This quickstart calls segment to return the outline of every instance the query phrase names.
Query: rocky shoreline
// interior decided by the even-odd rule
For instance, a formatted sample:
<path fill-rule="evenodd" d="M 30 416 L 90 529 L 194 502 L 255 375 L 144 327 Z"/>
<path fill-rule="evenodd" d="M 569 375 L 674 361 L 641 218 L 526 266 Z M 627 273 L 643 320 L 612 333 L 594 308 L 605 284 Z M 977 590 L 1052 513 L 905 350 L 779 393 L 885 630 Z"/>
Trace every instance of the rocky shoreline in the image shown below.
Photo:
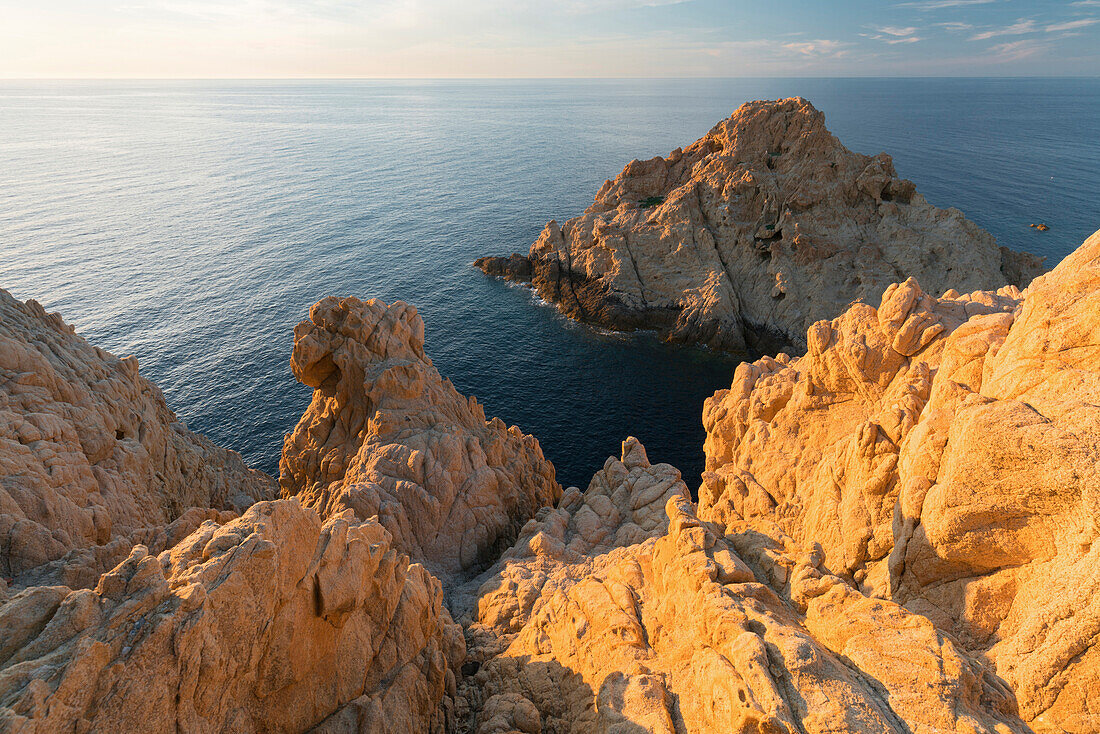
<path fill-rule="evenodd" d="M 805 348 L 804 333 L 815 321 L 837 317 L 851 302 L 874 300 L 890 283 L 914 276 L 931 291 L 994 289 L 1005 283 L 1023 287 L 1042 271 L 1042 258 L 1004 248 L 955 209 L 939 209 L 927 203 L 910 181 L 898 177 L 888 154 L 869 156 L 850 152 L 825 127 L 823 115 L 804 99 L 749 102 L 689 147 L 646 161 L 633 161 L 597 192 L 594 203 L 581 215 L 563 223 L 549 222 L 527 254 L 480 258 L 473 264 L 490 275 L 532 285 L 541 297 L 575 320 L 617 330 L 655 329 L 672 342 L 704 344 L 734 351 L 799 351 Z"/>
<path fill-rule="evenodd" d="M 1100 232 L 1031 286 L 929 296 L 913 278 L 886 287 L 877 307 L 860 302 L 807 330 L 804 357 L 771 356 L 745 364 L 703 408 L 707 462 L 697 504 L 676 468 L 649 462 L 642 444 L 629 437 L 583 489 L 560 487 L 535 438 L 492 418 L 438 373 L 423 348 L 423 321 L 408 304 L 326 298 L 296 329 L 291 368 L 314 392 L 311 404 L 285 442 L 278 483 L 246 468 L 240 457 L 183 428 L 135 364 L 89 345 L 56 315 L 0 292 L 0 659 L 0 730 L 16 732 L 669 732 L 760 731 L 811 734 L 831 732 L 1093 732 L 1100 724 L 1093 705 L 1100 682 L 1100 503 L 1097 452 L 1100 443 Z"/>
<path fill-rule="evenodd" d="M 629 435 L 583 488 L 561 486 L 536 437 L 493 417 L 439 373 L 425 349 L 423 320 L 411 304 L 327 297 L 295 329 L 289 364 L 295 378 L 313 390 L 310 404 L 284 441 L 277 480 L 248 468 L 240 456 L 183 427 L 133 357 L 118 358 L 84 341 L 59 315 L 0 291 L 0 732 L 428 732 L 432 734 L 694 733 L 1091 734 L 1100 728 L 1100 231 L 1045 275 L 1038 258 L 1005 250 L 956 210 L 931 207 L 885 156 L 855 155 L 826 131 L 823 116 L 802 99 L 748 103 L 685 151 L 628 166 L 581 217 L 546 227 L 529 254 L 478 260 L 485 273 L 529 284 L 573 319 L 617 329 L 658 329 L 670 340 L 765 353 L 701 406 L 707 467 L 697 488 L 672 465 L 651 463 L 643 445 Z"/>

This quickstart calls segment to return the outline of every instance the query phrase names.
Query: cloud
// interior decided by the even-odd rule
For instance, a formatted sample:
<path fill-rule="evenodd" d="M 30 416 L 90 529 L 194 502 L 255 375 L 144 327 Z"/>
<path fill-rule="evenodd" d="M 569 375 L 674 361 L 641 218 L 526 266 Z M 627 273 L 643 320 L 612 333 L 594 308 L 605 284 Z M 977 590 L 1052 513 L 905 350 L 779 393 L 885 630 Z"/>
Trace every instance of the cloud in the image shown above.
<path fill-rule="evenodd" d="M 974 27 L 972 24 L 963 22 L 942 22 L 934 24 L 935 26 L 943 28 L 946 32 L 960 32 L 972 30 Z"/>
<path fill-rule="evenodd" d="M 975 41 L 987 40 L 998 36 L 1015 35 L 1021 35 L 1035 32 L 1039 30 L 1034 20 L 1029 19 L 1027 20 L 1021 19 L 1013 25 L 1002 28 L 987 30 L 974 35 L 968 40 Z"/>
<path fill-rule="evenodd" d="M 914 0 L 916 1 L 899 3 L 897 7 L 913 8 L 918 10 L 929 11 L 968 6 L 990 4 L 1000 0 Z"/>
<path fill-rule="evenodd" d="M 1072 2 L 1070 6 L 1081 7 L 1100 7 L 1100 0 L 1077 0 L 1076 2 Z"/>
<path fill-rule="evenodd" d="M 1075 30 L 1091 26 L 1100 23 L 1100 19 L 1092 18 L 1087 18 L 1039 26 L 1034 19 L 1020 19 L 1015 24 L 1005 27 L 986 30 L 972 35 L 969 40 L 974 41 L 988 40 L 999 36 L 1022 35 L 1040 32 L 1048 33 Z"/>
<path fill-rule="evenodd" d="M 918 28 L 914 27 L 906 27 L 885 26 L 874 28 L 877 32 L 893 36 L 910 36 L 917 32 Z"/>
<path fill-rule="evenodd" d="M 919 29 L 914 27 L 881 26 L 883 27 L 870 27 L 877 33 L 871 34 L 859 34 L 863 37 L 873 40 L 881 41 L 889 45 L 914 43 L 924 39 L 914 35 Z"/>
<path fill-rule="evenodd" d="M 1030 39 L 998 44 L 989 49 L 991 56 L 989 60 L 999 63 L 1018 61 L 1035 55 L 1046 50 L 1046 46 Z"/>
<path fill-rule="evenodd" d="M 848 44 L 835 40 L 818 39 L 802 42 L 791 42 L 782 44 L 782 48 L 804 56 L 819 57 L 838 57 L 847 53 Z"/>
<path fill-rule="evenodd" d="M 1090 26 L 1100 22 L 1100 19 L 1084 19 L 1054 24 L 1050 25 L 1044 29 L 1048 32 L 1057 32 L 1077 29 Z"/>

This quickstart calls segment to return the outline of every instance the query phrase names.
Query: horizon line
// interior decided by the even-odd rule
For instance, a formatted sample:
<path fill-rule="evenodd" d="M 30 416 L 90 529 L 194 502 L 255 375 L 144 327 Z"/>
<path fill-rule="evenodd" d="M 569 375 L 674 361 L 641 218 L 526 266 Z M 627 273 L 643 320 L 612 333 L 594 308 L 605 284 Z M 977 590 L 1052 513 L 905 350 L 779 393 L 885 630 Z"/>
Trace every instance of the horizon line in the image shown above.
<path fill-rule="evenodd" d="M 739 80 L 797 80 L 814 79 L 818 80 L 877 79 L 885 80 L 902 79 L 1100 79 L 1100 74 L 1030 75 L 967 75 L 963 74 L 923 75 L 762 75 L 728 76 L 468 76 L 464 77 L 414 76 L 146 76 L 34 76 L 12 77 L 0 76 L 0 82 L 99 81 L 646 81 Z"/>

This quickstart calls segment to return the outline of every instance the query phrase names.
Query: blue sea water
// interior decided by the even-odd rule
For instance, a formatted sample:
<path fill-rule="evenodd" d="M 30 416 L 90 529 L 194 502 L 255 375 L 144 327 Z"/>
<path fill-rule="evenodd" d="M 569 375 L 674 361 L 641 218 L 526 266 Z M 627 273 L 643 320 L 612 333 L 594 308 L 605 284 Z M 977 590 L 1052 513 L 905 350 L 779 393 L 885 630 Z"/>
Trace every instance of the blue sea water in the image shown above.
<path fill-rule="evenodd" d="M 653 460 L 676 464 L 694 486 L 702 467 L 701 400 L 730 381 L 737 357 L 664 345 L 648 334 L 607 334 L 569 322 L 521 288 L 494 281 L 469 266 L 476 256 L 526 250 L 548 218 L 563 220 L 584 210 L 602 182 L 633 158 L 648 158 L 691 143 L 745 100 L 803 95 L 825 112 L 828 126 L 849 148 L 869 154 L 885 150 L 934 205 L 958 207 L 1005 245 L 1045 255 L 1052 266 L 1100 225 L 1100 79 L 743 79 L 614 81 L 0 82 L 0 286 L 61 313 L 87 339 L 119 355 L 134 354 L 187 425 L 242 453 L 252 465 L 275 474 L 282 441 L 308 403 L 310 392 L 294 381 L 288 366 L 293 327 L 317 299 L 330 294 L 407 300 L 425 317 L 428 353 L 462 393 L 477 395 L 488 411 L 537 435 L 563 483 L 583 486 L 628 433 L 643 440 Z M 1044 234 L 1027 227 L 1033 221 L 1051 225 Z"/>

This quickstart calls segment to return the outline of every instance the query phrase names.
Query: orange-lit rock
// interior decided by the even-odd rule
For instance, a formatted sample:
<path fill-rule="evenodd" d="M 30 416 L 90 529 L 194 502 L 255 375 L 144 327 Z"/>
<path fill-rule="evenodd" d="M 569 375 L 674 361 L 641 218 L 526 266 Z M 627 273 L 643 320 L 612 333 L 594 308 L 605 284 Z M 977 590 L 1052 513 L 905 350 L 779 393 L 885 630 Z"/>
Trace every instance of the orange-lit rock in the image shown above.
<path fill-rule="evenodd" d="M 443 732 L 449 729 L 455 680 L 452 668 L 463 659 L 463 637 L 442 607 L 440 582 L 391 547 L 389 534 L 375 521 L 360 523 L 348 513 L 322 524 L 315 511 L 286 500 L 256 504 L 240 518 L 221 525 L 210 521 L 158 558 L 139 545 L 92 589 L 72 591 L 64 587 L 32 587 L 0 598 L 0 730 L 24 733 L 94 732 Z"/>
<path fill-rule="evenodd" d="M 1092 733 L 1100 729 L 1100 555 L 1100 313 L 1100 232 L 1048 274 L 1037 279 L 1022 295 L 1011 287 L 995 292 L 929 297 L 912 281 L 887 288 L 879 308 L 857 304 L 836 320 L 816 324 L 807 332 L 808 354 L 796 360 L 767 358 L 739 368 L 731 389 L 717 393 L 704 407 L 708 474 L 700 491 L 700 514 L 732 532 L 788 533 L 800 545 L 821 543 L 825 566 L 874 596 L 892 600 L 928 618 L 974 656 L 985 659 L 1016 694 L 1022 717 L 1037 731 Z"/>
<path fill-rule="evenodd" d="M 125 558 L 134 542 L 161 549 L 189 532 L 204 519 L 230 517 L 256 501 L 274 497 L 275 485 L 269 477 L 247 468 L 239 456 L 186 429 L 167 406 L 158 387 L 139 375 L 135 357 L 120 359 L 86 342 L 56 314 L 47 314 L 37 302 L 22 303 L 0 289 L 0 575 L 19 579 L 34 571 L 34 581 L 47 576 L 75 586 L 92 586 L 100 574 Z M 175 522 L 167 536 L 164 527 Z"/>
<path fill-rule="evenodd" d="M 784 732 L 795 734 L 834 732 L 1023 732 L 1011 694 L 990 677 L 985 666 L 958 650 L 930 621 L 891 602 L 866 597 L 823 569 L 821 552 L 791 556 L 789 537 L 779 540 L 753 533 L 724 537 L 720 529 L 697 519 L 677 471 L 666 465 L 650 466 L 639 443 L 625 441 L 622 461 L 611 459 L 584 494 L 570 488 L 556 510 L 543 512 L 526 527 L 517 546 L 481 579 L 475 606 L 458 619 L 466 624 L 470 659 L 481 664 L 459 687 L 460 730 L 485 734 L 501 732 Z M 620 537 L 611 545 L 593 539 Z"/>
<path fill-rule="evenodd" d="M 394 545 L 445 578 L 489 566 L 540 507 L 553 503 L 560 494 L 552 464 L 545 460 L 537 440 L 495 418 L 486 422 L 483 408 L 474 399 L 462 396 L 440 375 L 424 352 L 424 325 L 415 308 L 399 302 L 389 306 L 377 300 L 327 298 L 312 306 L 309 319 L 297 325 L 291 366 L 297 379 L 314 388 L 312 402 L 292 434 L 286 436 L 280 467 L 280 486 L 284 496 L 297 496 L 326 516 L 351 508 L 363 520 L 375 515 L 394 536 Z"/>

